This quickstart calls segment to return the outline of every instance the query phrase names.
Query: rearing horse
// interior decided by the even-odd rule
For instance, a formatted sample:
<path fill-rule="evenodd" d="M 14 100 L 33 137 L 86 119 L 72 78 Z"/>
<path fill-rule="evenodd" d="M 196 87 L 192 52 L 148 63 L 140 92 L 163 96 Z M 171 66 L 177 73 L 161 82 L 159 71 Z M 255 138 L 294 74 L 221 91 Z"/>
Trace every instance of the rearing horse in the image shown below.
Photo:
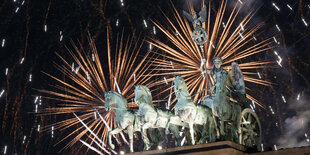
<path fill-rule="evenodd" d="M 179 116 L 179 117 L 182 121 L 187 123 L 189 126 L 191 138 L 191 142 L 193 146 L 195 144 L 194 133 L 194 124 L 203 125 L 204 127 L 203 136 L 204 134 L 205 137 L 207 128 L 210 130 L 208 130 L 209 136 L 209 140 L 210 142 L 214 141 L 214 136 L 213 132 L 214 128 L 214 124 L 212 116 L 212 112 L 211 109 L 206 106 L 202 105 L 197 105 L 193 102 L 192 98 L 189 93 L 187 86 L 184 80 L 181 76 L 176 76 L 175 80 L 174 81 L 174 91 L 176 95 L 177 101 L 176 105 L 175 106 L 175 115 Z"/>
<path fill-rule="evenodd" d="M 140 126 L 139 122 L 136 117 L 137 117 L 133 112 L 129 111 L 128 104 L 127 100 L 120 94 L 114 91 L 110 91 L 104 94 L 105 98 L 105 107 L 106 111 L 115 110 L 116 115 L 115 120 L 116 128 L 111 131 L 109 131 L 108 136 L 108 141 L 111 148 L 113 149 L 115 148 L 114 144 L 112 144 L 111 136 L 119 133 L 123 130 L 127 130 L 128 136 L 129 134 L 130 144 L 130 151 L 133 152 L 133 133 L 136 131 L 140 131 Z"/>
<path fill-rule="evenodd" d="M 135 101 L 139 106 L 138 117 L 139 115 L 141 125 L 141 129 L 144 142 L 146 145 L 146 149 L 149 149 L 150 145 L 150 143 L 147 137 L 146 130 L 150 128 L 169 128 L 173 133 L 177 142 L 176 146 L 180 146 L 180 138 L 177 125 L 180 126 L 186 126 L 186 124 L 181 122 L 178 117 L 177 117 L 170 113 L 168 113 L 162 110 L 156 109 L 155 108 L 152 102 L 152 96 L 150 91 L 147 87 L 142 85 L 138 85 L 135 89 Z M 169 127 L 169 124 L 173 124 L 171 125 Z"/>

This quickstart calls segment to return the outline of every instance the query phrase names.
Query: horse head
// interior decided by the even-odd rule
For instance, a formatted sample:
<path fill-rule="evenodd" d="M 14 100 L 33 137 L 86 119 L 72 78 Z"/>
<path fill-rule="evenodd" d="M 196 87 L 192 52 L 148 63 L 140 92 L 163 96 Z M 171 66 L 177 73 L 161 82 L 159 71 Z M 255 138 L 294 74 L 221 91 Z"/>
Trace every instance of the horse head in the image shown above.
<path fill-rule="evenodd" d="M 143 100 L 149 104 L 152 104 L 152 96 L 150 91 L 149 88 L 145 87 L 147 86 L 142 85 L 138 85 L 136 86 L 135 87 L 135 102 L 138 104 L 140 104 L 141 99 L 145 99 Z"/>
<path fill-rule="evenodd" d="M 109 91 L 104 94 L 105 100 L 105 110 L 108 111 L 115 109 L 126 109 L 128 108 L 128 104 L 125 98 L 120 94 L 114 91 Z"/>
<path fill-rule="evenodd" d="M 176 95 L 177 98 L 182 97 L 179 95 L 184 94 L 187 96 L 189 96 L 188 87 L 187 89 L 187 84 L 186 84 L 184 79 L 180 76 L 176 76 L 174 82 L 174 91 Z"/>

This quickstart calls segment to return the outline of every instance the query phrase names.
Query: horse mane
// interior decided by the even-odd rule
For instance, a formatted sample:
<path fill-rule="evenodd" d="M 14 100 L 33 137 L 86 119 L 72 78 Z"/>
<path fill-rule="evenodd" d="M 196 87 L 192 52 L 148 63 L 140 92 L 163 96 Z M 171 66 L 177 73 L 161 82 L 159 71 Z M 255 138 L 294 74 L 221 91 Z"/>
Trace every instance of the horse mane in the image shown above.
<path fill-rule="evenodd" d="M 152 95 L 148 87 L 144 86 L 145 85 L 140 85 L 140 86 L 147 94 L 148 99 L 148 103 L 153 106 L 152 99 Z"/>
<path fill-rule="evenodd" d="M 122 100 L 124 104 L 123 103 L 124 108 L 128 109 L 128 103 L 125 97 L 119 93 L 115 91 L 110 91 L 111 94 L 115 95 L 121 99 L 122 99 Z"/>

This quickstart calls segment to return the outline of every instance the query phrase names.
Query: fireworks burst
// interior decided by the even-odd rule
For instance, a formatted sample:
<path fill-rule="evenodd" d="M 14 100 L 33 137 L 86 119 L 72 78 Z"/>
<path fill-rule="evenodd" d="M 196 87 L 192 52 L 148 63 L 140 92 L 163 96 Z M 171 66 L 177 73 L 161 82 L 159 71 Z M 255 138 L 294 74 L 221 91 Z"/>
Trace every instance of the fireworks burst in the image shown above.
<path fill-rule="evenodd" d="M 211 3 L 209 3 L 207 20 L 203 25 L 208 35 L 208 39 L 204 44 L 204 53 L 202 53 L 200 48 L 192 39 L 192 29 L 190 25 L 184 17 L 180 15 L 172 3 L 173 19 L 164 14 L 167 21 L 169 29 L 168 29 L 157 21 L 152 22 L 168 37 L 170 42 L 168 44 L 156 39 L 151 39 L 150 43 L 166 53 L 161 59 L 154 59 L 154 65 L 159 66 L 158 70 L 164 71 L 155 75 L 164 76 L 169 83 L 175 78 L 170 75 L 182 75 L 186 82 L 192 95 L 197 93 L 204 88 L 209 87 L 208 83 L 213 84 L 211 77 L 209 83 L 203 76 L 200 69 L 200 63 L 203 57 L 206 59 L 207 68 L 211 68 L 211 64 L 213 57 L 221 57 L 223 61 L 223 69 L 230 69 L 230 64 L 237 61 L 243 73 L 245 81 L 266 86 L 273 84 L 265 80 L 258 79 L 252 76 L 257 74 L 257 70 L 271 66 L 275 62 L 271 61 L 252 60 L 259 54 L 267 51 L 273 48 L 273 37 L 259 41 L 256 39 L 259 35 L 258 31 L 264 25 L 261 23 L 251 27 L 250 22 L 255 13 L 255 10 L 250 11 L 241 21 L 240 23 L 237 23 L 238 14 L 241 8 L 240 4 L 236 3 L 234 7 L 228 16 L 228 20 L 224 21 L 225 13 L 227 10 L 227 1 L 223 0 L 220 5 L 215 16 L 214 14 L 215 19 L 211 18 L 213 16 L 211 10 Z M 194 97 L 195 102 L 197 102 L 198 98 L 207 95 L 207 90 Z M 260 106 L 264 108 L 257 100 L 247 93 L 247 97 Z M 193 6 L 189 3 L 189 10 L 192 14 L 194 11 Z M 163 84 L 166 82 L 162 81 L 156 84 Z M 169 91 L 172 87 L 166 89 L 165 92 Z M 203 1 L 202 6 L 205 5 Z M 252 89 L 246 88 L 250 91 Z M 176 102 L 171 102 L 172 104 Z"/>
<path fill-rule="evenodd" d="M 104 93 L 111 90 L 118 91 L 129 101 L 134 98 L 134 85 L 139 84 L 143 84 L 147 85 L 147 81 L 151 78 L 148 71 L 150 66 L 150 61 L 146 59 L 150 53 L 150 51 L 142 58 L 139 57 L 139 52 L 143 46 L 143 42 L 133 36 L 124 39 L 124 36 L 118 37 L 114 53 L 111 47 L 109 32 L 107 35 L 107 59 L 102 61 L 108 64 L 108 69 L 104 69 L 93 39 L 89 35 L 89 50 L 86 52 L 81 44 L 78 46 L 73 43 L 74 50 L 68 50 L 70 55 L 75 62 L 69 64 L 69 60 L 57 54 L 64 64 L 55 64 L 57 70 L 66 77 L 64 79 L 45 73 L 47 75 L 56 81 L 58 85 L 52 86 L 55 90 L 38 90 L 46 94 L 46 98 L 61 102 L 57 106 L 44 109 L 39 113 L 46 115 L 68 114 L 73 117 L 60 121 L 45 128 L 50 129 L 53 125 L 53 130 L 62 129 L 67 129 L 74 126 L 73 132 L 63 138 L 60 142 L 66 139 L 73 138 L 64 148 L 70 147 L 79 141 L 88 144 L 90 149 L 96 147 L 108 152 L 104 147 L 107 139 L 108 131 L 115 127 L 114 121 L 115 113 L 111 111 L 104 111 Z M 135 107 L 136 103 L 129 102 L 129 107 Z M 122 135 L 123 141 L 128 143 L 124 136 Z M 117 136 L 116 138 L 118 143 L 121 143 Z"/>

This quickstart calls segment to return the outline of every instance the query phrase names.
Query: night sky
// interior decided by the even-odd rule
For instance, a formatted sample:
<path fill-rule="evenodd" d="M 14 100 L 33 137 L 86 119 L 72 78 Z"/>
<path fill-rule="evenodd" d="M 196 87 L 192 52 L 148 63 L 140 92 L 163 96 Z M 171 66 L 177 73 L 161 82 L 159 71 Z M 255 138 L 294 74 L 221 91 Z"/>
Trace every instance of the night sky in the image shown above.
<path fill-rule="evenodd" d="M 68 0 L 0 0 L 0 143 L 0 154 L 57 154 L 73 154 L 77 149 L 81 155 L 86 151 L 87 147 L 80 148 L 80 143 L 59 152 L 67 142 L 65 141 L 55 145 L 71 131 L 69 130 L 55 131 L 52 138 L 50 130 L 37 132 L 38 125 L 42 127 L 72 116 L 40 116 L 35 113 L 35 98 L 42 95 L 35 89 L 45 89 L 56 83 L 41 72 L 45 72 L 62 77 L 61 73 L 56 70 L 54 63 L 61 63 L 55 52 L 67 58 L 68 49 L 72 49 L 72 42 L 88 45 L 88 32 L 94 39 L 100 56 L 106 56 L 107 31 L 111 32 L 111 43 L 117 42 L 115 38 L 123 32 L 125 36 L 134 35 L 141 39 L 155 38 L 165 42 L 166 36 L 156 27 L 157 33 L 152 32 L 154 25 L 150 20 L 156 20 L 162 23 L 166 22 L 162 13 L 170 14 L 171 10 L 171 4 L 169 0 Z M 264 59 L 275 61 L 275 67 L 265 69 L 262 77 L 274 84 L 270 87 L 250 87 L 256 91 L 255 96 L 267 109 L 257 109 L 256 113 L 259 115 L 263 130 L 263 143 L 266 149 L 271 149 L 285 147 L 297 147 L 309 144 L 310 126 L 310 77 L 310 34 L 310 1 L 304 0 L 262 0 L 258 2 L 254 0 L 240 0 L 244 4 L 239 17 L 245 16 L 250 9 L 257 8 L 257 12 L 251 21 L 253 25 L 264 22 L 264 26 L 260 30 L 260 38 L 274 36 L 276 44 L 274 48 L 263 55 Z M 187 0 L 171 0 L 178 11 L 188 10 Z M 54 102 L 42 97 L 38 110 L 53 106 Z M 141 53 L 138 59 L 142 59 L 148 48 L 147 44 L 142 47 Z M 191 0 L 196 10 L 200 9 L 200 0 Z M 237 0 L 228 1 L 228 11 L 232 9 Z M 281 67 L 276 63 L 281 57 Z M 210 0 L 217 6 L 219 2 Z M 105 70 L 108 66 L 103 62 Z M 274 52 L 278 52 L 279 58 Z M 90 150 L 88 154 L 94 154 Z"/>

